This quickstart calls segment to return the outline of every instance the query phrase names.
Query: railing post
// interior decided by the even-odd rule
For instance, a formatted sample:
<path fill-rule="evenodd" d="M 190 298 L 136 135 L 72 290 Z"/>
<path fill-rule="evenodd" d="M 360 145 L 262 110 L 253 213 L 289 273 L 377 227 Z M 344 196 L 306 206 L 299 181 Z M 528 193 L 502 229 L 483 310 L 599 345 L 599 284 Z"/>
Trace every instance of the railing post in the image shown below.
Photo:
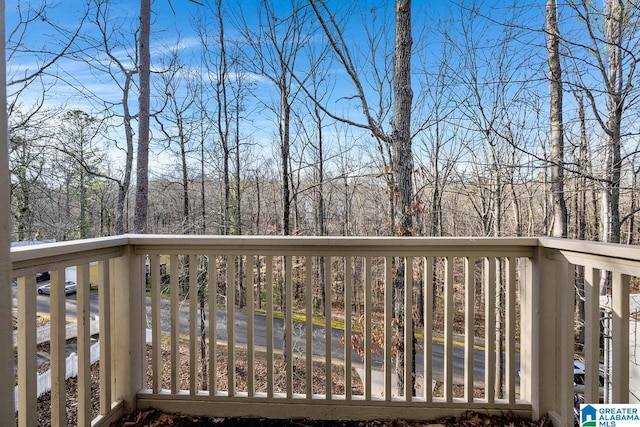
<path fill-rule="evenodd" d="M 136 394 L 144 385 L 145 364 L 144 359 L 146 342 L 144 322 L 146 310 L 145 287 L 143 256 L 135 254 L 133 246 L 127 246 L 122 256 L 113 260 L 111 276 L 114 290 L 113 308 L 114 328 L 114 337 L 113 344 L 116 350 L 114 357 L 114 391 L 116 399 L 123 401 L 125 412 L 130 413 L 136 409 Z"/>
<path fill-rule="evenodd" d="M 612 327 L 613 331 L 612 342 L 611 378 L 612 386 L 612 402 L 622 404 L 629 403 L 629 336 L 630 330 L 629 322 L 630 316 L 629 309 L 630 277 L 615 271 L 612 275 Z"/>
<path fill-rule="evenodd" d="M 5 83 L 6 69 L 6 63 L 4 55 L 0 61 L 0 102 L 2 114 L 0 115 L 0 204 L 2 208 L 0 212 L 0 349 L 0 413 L 0 426 L 15 426 L 14 377 L 14 359 L 12 317 L 12 303 L 10 245 L 10 180 L 8 154 L 9 145 L 6 103 L 6 87 Z M 0 0 L 0 51 L 5 52 L 5 2 Z"/>
<path fill-rule="evenodd" d="M 573 356 L 573 337 L 568 335 L 573 326 L 572 320 L 573 306 L 573 282 L 570 278 L 568 263 L 550 258 L 547 249 L 540 247 L 535 249 L 531 262 L 531 316 L 532 320 L 530 349 L 531 359 L 530 371 L 532 412 L 534 418 L 539 418 L 547 414 L 555 426 L 573 426 L 572 395 L 568 388 L 572 387 L 572 383 L 571 360 Z"/>

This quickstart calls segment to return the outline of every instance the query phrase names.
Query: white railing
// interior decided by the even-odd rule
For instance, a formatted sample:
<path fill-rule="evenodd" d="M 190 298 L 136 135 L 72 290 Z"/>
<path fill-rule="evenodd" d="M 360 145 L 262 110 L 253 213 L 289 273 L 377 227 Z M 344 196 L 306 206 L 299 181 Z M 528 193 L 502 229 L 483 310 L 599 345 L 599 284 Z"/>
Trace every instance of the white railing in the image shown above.
<path fill-rule="evenodd" d="M 537 419 L 548 414 L 557 425 L 573 424 L 574 292 L 575 266 L 585 266 L 586 343 L 586 401 L 598 402 L 599 323 L 598 288 L 600 269 L 612 272 L 612 401 L 622 403 L 629 400 L 629 282 L 640 275 L 640 248 L 554 239 L 388 238 L 215 237 L 196 236 L 125 236 L 12 249 L 13 273 L 17 278 L 18 352 L 17 369 L 19 426 L 36 425 L 38 417 L 35 380 L 37 373 L 36 315 L 38 300 L 35 273 L 51 270 L 51 377 L 64 378 L 66 308 L 62 285 L 66 266 L 77 266 L 78 382 L 78 425 L 107 425 L 125 413 L 152 406 L 167 411 L 198 415 L 336 419 L 392 418 L 433 419 L 445 415 L 458 415 L 469 409 L 496 412 L 510 411 Z M 100 406 L 93 416 L 90 397 L 90 315 L 100 316 Z M 57 424 L 66 425 L 66 390 L 64 381 L 53 381 L 50 418 Z M 324 280 L 326 304 L 322 310 L 321 285 Z M 145 348 L 147 333 L 152 338 L 148 353 Z"/>

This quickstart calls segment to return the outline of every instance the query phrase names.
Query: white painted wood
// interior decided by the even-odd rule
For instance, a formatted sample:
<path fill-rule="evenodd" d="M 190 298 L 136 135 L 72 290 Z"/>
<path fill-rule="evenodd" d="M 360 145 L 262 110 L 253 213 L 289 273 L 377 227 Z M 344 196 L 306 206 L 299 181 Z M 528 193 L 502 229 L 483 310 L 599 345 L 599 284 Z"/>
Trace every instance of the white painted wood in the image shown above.
<path fill-rule="evenodd" d="M 612 328 L 613 332 L 612 341 L 611 369 L 612 403 L 629 403 L 629 296 L 630 280 L 629 276 L 621 274 L 618 272 L 612 272 Z"/>
<path fill-rule="evenodd" d="M 161 318 L 161 284 L 159 255 L 153 254 L 150 258 L 151 299 L 151 310 L 152 318 L 151 322 L 152 336 L 151 366 L 152 368 L 152 389 L 154 393 L 158 393 L 162 387 L 162 351 L 161 347 L 162 341 Z"/>
<path fill-rule="evenodd" d="M 414 348 L 413 311 L 413 257 L 404 257 L 404 292 L 405 296 L 404 307 L 404 383 L 404 400 L 409 402 L 413 400 L 415 374 L 412 370 L 412 361 Z"/>
<path fill-rule="evenodd" d="M 433 334 L 432 330 L 433 320 L 433 292 L 434 284 L 433 265 L 434 259 L 431 257 L 424 257 L 425 264 L 424 269 L 424 299 L 424 315 L 425 323 L 423 331 L 424 341 L 423 373 L 424 377 L 424 399 L 427 403 L 432 402 L 433 396 L 432 390 L 433 368 L 432 360 L 433 354 Z"/>
<path fill-rule="evenodd" d="M 574 318 L 575 296 L 575 275 L 574 266 L 566 262 L 562 262 L 556 270 L 559 274 L 556 281 L 559 294 L 559 337 L 560 341 L 558 358 L 556 363 L 559 387 L 558 390 L 558 412 L 564 425 L 568 426 L 573 423 L 573 406 L 574 404 L 573 373 L 572 369 L 562 369 L 562 367 L 572 367 L 574 356 Z"/>
<path fill-rule="evenodd" d="M 505 285 L 506 289 L 505 302 L 506 302 L 505 313 L 505 383 L 506 398 L 511 405 L 516 402 L 516 312 L 516 268 L 517 260 L 511 257 L 505 258 L 506 266 L 506 281 Z"/>
<path fill-rule="evenodd" d="M 100 261 L 98 264 L 99 281 L 98 286 L 99 308 L 99 328 L 100 350 L 100 415 L 104 415 L 108 414 L 111 408 L 113 400 L 112 391 L 112 360 L 111 356 L 112 338 L 111 320 L 112 322 L 111 308 L 112 304 L 111 299 L 109 268 L 109 261 Z"/>
<path fill-rule="evenodd" d="M 227 273 L 226 278 L 226 301 L 227 331 L 227 392 L 230 397 L 235 395 L 236 376 L 235 369 L 235 304 L 236 306 L 235 296 L 236 260 L 236 256 L 228 256 L 226 262 Z"/>
<path fill-rule="evenodd" d="M 285 416 L 292 418 L 301 418 L 321 420 L 374 420 L 378 419 L 391 420 L 403 419 L 432 420 L 447 416 L 461 416 L 468 410 L 494 415 L 504 415 L 504 405 L 498 404 L 489 405 L 485 403 L 454 403 L 450 404 L 436 403 L 410 403 L 398 400 L 387 402 L 383 400 L 368 401 L 364 400 L 337 400 L 315 399 L 311 400 L 303 399 L 263 398 L 258 397 L 237 399 L 220 398 L 213 401 L 207 400 L 205 396 L 191 396 L 151 395 L 142 392 L 138 397 L 140 408 L 154 408 L 173 413 L 178 412 L 204 416 L 229 417 L 252 417 L 281 418 Z M 531 406 L 526 404 L 517 404 L 510 407 L 510 413 L 531 418 Z"/>
<path fill-rule="evenodd" d="M 142 389 L 144 383 L 146 368 L 144 357 L 146 339 L 144 317 L 145 312 L 142 308 L 146 306 L 144 298 L 144 264 L 142 256 L 134 253 L 133 247 L 126 247 L 121 256 L 113 260 L 111 276 L 116 284 L 113 303 L 114 327 L 114 346 L 117 350 L 115 356 L 114 385 L 115 399 L 123 401 L 124 411 L 128 413 L 135 411 L 137 402 L 135 397 L 138 391 Z"/>
<path fill-rule="evenodd" d="M 248 397 L 253 397 L 255 390 L 255 378 L 254 365 L 255 361 L 254 338 L 254 330 L 255 304 L 254 297 L 255 293 L 254 284 L 255 279 L 254 268 L 254 258 L 251 256 L 247 256 L 246 261 L 246 265 L 249 267 L 246 269 L 247 291 L 247 362 L 248 366 L 247 379 L 247 389 Z M 257 275 L 261 274 L 258 270 Z"/>
<path fill-rule="evenodd" d="M 218 258 L 212 254 L 208 254 L 209 260 L 209 264 L 208 301 L 209 315 L 208 319 L 209 345 L 208 349 L 209 367 L 209 384 L 208 388 L 210 397 L 215 397 L 218 391 L 217 374 L 217 318 L 216 314 L 218 309 L 217 298 L 217 273 L 220 266 Z"/>
<path fill-rule="evenodd" d="M 444 257 L 445 266 L 444 287 L 445 296 L 444 323 L 444 397 L 446 402 L 451 403 L 453 400 L 453 313 L 454 309 L 453 304 L 454 290 L 453 285 L 454 257 Z"/>
<path fill-rule="evenodd" d="M 383 259 L 385 260 L 384 303 L 384 316 L 385 320 L 384 327 L 384 341 L 385 345 L 384 352 L 384 396 L 386 401 L 391 401 L 393 396 L 392 385 L 392 379 L 394 375 L 394 367 L 392 361 L 392 350 L 390 344 L 393 340 L 393 297 L 393 257 L 388 256 Z"/>
<path fill-rule="evenodd" d="M 293 297 L 292 266 L 295 257 L 284 257 L 283 260 L 285 267 L 284 277 L 285 291 L 285 337 L 286 385 L 286 392 L 287 398 L 291 399 L 293 395 L 293 363 L 294 365 L 293 354 Z"/>
<path fill-rule="evenodd" d="M 331 337 L 332 329 L 332 285 L 333 281 L 332 274 L 332 257 L 327 257 L 324 264 L 325 272 L 325 333 L 327 337 Z M 325 339 L 325 398 L 329 400 L 332 398 L 332 339 Z"/>
<path fill-rule="evenodd" d="M 531 384 L 530 379 L 531 375 L 532 339 L 532 265 L 531 259 L 525 258 L 519 258 L 519 278 L 518 282 L 520 299 L 520 372 L 518 375 L 520 382 L 520 399 L 523 401 L 531 401 Z"/>
<path fill-rule="evenodd" d="M 474 310 L 475 306 L 475 257 L 464 257 L 465 275 L 465 341 L 464 384 L 465 400 L 468 402 L 474 402 L 474 357 L 475 335 L 475 314 Z"/>
<path fill-rule="evenodd" d="M 66 341 L 66 314 L 64 286 L 65 272 L 64 270 L 55 269 L 51 271 L 50 283 L 51 287 L 50 304 L 51 327 L 50 344 L 50 356 L 52 385 L 51 390 L 51 419 L 61 425 L 67 425 L 66 404 Z"/>
<path fill-rule="evenodd" d="M 352 355 L 351 351 L 352 347 L 351 342 L 352 320 L 352 294 L 353 284 L 352 257 L 348 255 L 345 259 L 344 275 L 345 279 L 344 296 L 344 344 L 345 378 L 345 400 L 351 400 L 352 396 Z M 310 311 L 308 311 L 307 319 L 311 316 Z"/>
<path fill-rule="evenodd" d="M 76 301 L 78 334 L 77 339 L 78 365 L 78 380 L 77 378 L 78 394 L 77 426 L 82 427 L 91 426 L 91 391 L 90 340 L 90 289 L 89 264 L 82 264 L 77 266 L 77 297 Z"/>
<path fill-rule="evenodd" d="M 199 375 L 198 370 L 198 329 L 197 325 L 198 297 L 198 255 L 188 255 L 189 264 L 188 277 L 189 290 L 188 294 L 189 302 L 189 346 L 190 394 L 195 395 L 198 389 L 198 379 Z"/>
<path fill-rule="evenodd" d="M 559 386 L 561 382 L 558 378 L 559 363 L 560 325 L 560 313 L 561 308 L 559 285 L 562 276 L 559 270 L 559 262 L 547 258 L 547 250 L 540 248 L 535 251 L 533 259 L 533 278 L 532 282 L 533 298 L 532 304 L 533 308 L 532 353 L 531 358 L 532 408 L 535 418 L 540 418 L 553 411 L 560 415 Z"/>
<path fill-rule="evenodd" d="M 312 386 L 313 384 L 312 372 L 313 356 L 313 291 L 312 283 L 313 271 L 313 258 L 310 256 L 306 256 L 305 261 L 305 297 L 306 319 L 305 323 L 306 329 L 306 343 L 305 352 L 306 374 L 305 378 L 306 394 L 306 399 L 311 399 L 313 392 Z"/>
<path fill-rule="evenodd" d="M 0 60 L 0 111 L 4 112 L 0 116 L 0 285 L 0 322 L 5 326 L 12 323 L 12 290 L 10 285 L 12 278 L 11 272 L 12 268 L 10 254 L 11 230 L 11 202 L 10 198 L 11 190 L 11 183 L 8 154 L 9 150 L 9 139 L 6 97 L 6 57 L 4 54 Z M 14 347 L 8 344 L 13 342 L 13 331 L 7 327 L 1 327 L 0 332 L 0 360 L 4 361 L 0 366 L 0 379 L 5 379 L 0 381 L 0 426 L 15 426 L 14 380 L 8 381 L 15 378 L 14 365 L 7 361 L 14 360 Z M 5 53 L 5 1 L 1 0 L 0 5 L 0 32 L 0 51 Z"/>
<path fill-rule="evenodd" d="M 506 410 L 527 408 L 536 417 L 549 413 L 559 422 L 570 420 L 571 364 L 573 354 L 570 346 L 573 323 L 571 312 L 566 308 L 572 297 L 572 273 L 559 269 L 568 262 L 587 265 L 587 282 L 597 282 L 595 267 L 606 266 L 614 271 L 614 283 L 619 282 L 623 285 L 614 285 L 620 307 L 612 307 L 618 314 L 618 325 L 613 327 L 624 332 L 625 324 L 624 318 L 628 316 L 628 302 L 624 297 L 630 274 L 640 275 L 640 248 L 624 248 L 619 256 L 613 256 L 615 245 L 592 246 L 541 239 L 445 239 L 439 247 L 439 240 L 407 239 L 407 243 L 394 239 L 353 239 L 349 238 L 297 239 L 210 238 L 166 237 L 125 236 L 117 239 L 84 241 L 76 245 L 66 243 L 58 247 L 54 245 L 15 252 L 16 272 L 23 272 L 23 293 L 28 292 L 25 280 L 32 281 L 34 272 L 64 268 L 68 265 L 85 265 L 92 260 L 106 260 L 118 254 L 105 281 L 113 280 L 115 286 L 103 292 L 113 293 L 113 299 L 105 302 L 112 309 L 113 327 L 113 378 L 104 380 L 114 385 L 112 401 L 121 401 L 118 411 L 129 412 L 141 402 L 150 402 L 143 397 L 136 401 L 134 397 L 142 387 L 145 369 L 143 356 L 144 280 L 142 257 L 149 248 L 151 264 L 158 263 L 157 254 L 165 253 L 177 258 L 186 254 L 193 255 L 211 250 L 230 259 L 234 256 L 261 255 L 267 257 L 267 323 L 271 323 L 268 332 L 271 348 L 268 355 L 270 359 L 269 387 L 267 393 L 236 392 L 232 383 L 226 393 L 217 395 L 213 386 L 204 406 L 201 394 L 193 385 L 193 366 L 190 390 L 172 394 L 170 389 L 154 397 L 159 402 L 180 402 L 182 413 L 223 406 L 232 412 L 241 406 L 247 411 L 253 411 L 264 403 L 265 412 L 279 415 L 296 413 L 297 401 L 303 401 L 307 405 L 316 405 L 319 399 L 324 404 L 317 406 L 320 415 L 330 417 L 364 407 L 369 415 L 382 412 L 395 418 L 398 414 L 417 413 L 427 408 L 450 411 L 472 408 L 481 403 L 483 408 Z M 424 376 L 426 385 L 421 397 L 421 407 L 411 402 L 410 391 L 405 387 L 405 399 L 392 399 L 391 371 L 384 387 L 390 391 L 383 397 L 372 394 L 372 310 L 380 301 L 373 291 L 373 285 L 382 279 L 391 284 L 391 267 L 382 273 L 380 267 L 387 266 L 392 256 L 407 257 L 406 268 L 410 268 L 411 257 L 420 256 L 425 258 L 425 327 L 423 331 L 426 343 L 431 343 L 433 255 L 446 260 L 445 353 L 447 359 L 454 340 L 451 316 L 453 312 L 452 285 L 454 260 L 464 259 L 467 264 L 466 288 L 473 280 L 469 270 L 473 258 L 486 258 L 484 284 L 489 294 L 486 299 L 487 317 L 485 344 L 488 356 L 486 381 L 489 385 L 485 402 L 476 402 L 467 394 L 464 399 L 454 399 L 448 391 L 443 401 L 433 402 L 429 385 L 432 377 L 430 345 L 425 346 Z M 345 287 L 351 288 L 352 256 L 365 256 L 364 290 L 365 320 L 364 325 L 365 347 L 364 368 L 365 396 L 332 396 L 330 391 L 321 396 L 312 396 L 307 385 L 307 397 L 292 393 L 291 385 L 287 385 L 287 393 L 273 393 L 273 315 L 273 265 L 274 257 L 293 256 L 305 256 L 311 272 L 311 258 L 321 255 L 333 259 L 345 258 Z M 496 266 L 494 258 L 498 257 L 508 257 L 507 299 L 505 323 L 507 329 L 506 374 L 507 400 L 495 401 L 495 336 L 491 337 L 495 326 L 495 313 L 491 314 L 495 301 Z M 516 351 L 514 320 L 518 303 L 515 299 L 515 260 L 521 256 L 526 257 L 522 262 L 520 281 L 521 343 L 520 395 L 516 396 L 514 366 Z M 620 366 L 614 376 L 622 400 L 628 389 L 628 353 L 615 363 Z M 598 326 L 587 326 L 588 340 L 586 358 L 596 359 Z M 470 390 L 474 371 L 466 362 L 472 359 L 471 338 L 468 333 L 465 337 L 466 353 L 465 368 L 468 373 L 465 384 Z M 312 279 L 309 273 L 305 276 L 307 324 L 311 321 L 312 301 L 311 287 Z M 233 320 L 235 271 L 226 270 L 227 289 L 233 289 L 227 299 Z M 285 271 L 287 312 L 287 318 L 292 320 L 291 271 Z M 215 367 L 215 316 L 210 316 L 210 366 Z M 405 301 L 407 313 L 411 312 L 411 272 L 407 270 L 405 286 L 408 297 Z M 349 292 L 345 288 L 345 327 L 348 332 L 351 307 Z M 411 337 L 410 314 L 405 319 L 405 344 L 410 347 Z M 618 337 L 617 346 L 628 351 L 628 328 L 627 335 L 615 333 Z M 216 306 L 215 284 L 211 282 L 209 306 L 213 314 Z M 587 316 L 597 317 L 597 304 L 594 299 L 588 305 Z M 18 307 L 23 312 L 36 309 L 25 302 Z M 329 279 L 335 274 L 329 260 L 326 272 Z M 19 372 L 28 394 L 28 375 Z M 332 313 L 325 315 L 325 326 L 330 330 Z M 31 283 L 31 304 L 35 304 L 35 283 Z M 234 340 L 232 330 L 229 349 L 234 353 Z M 410 379 L 409 363 L 406 363 L 405 379 Z M 195 341 L 192 335 L 190 353 L 195 353 Z M 31 339 L 21 337 L 23 350 Z M 452 387 L 452 379 L 445 378 L 445 387 Z M 172 332 L 172 341 L 178 342 L 179 334 Z M 350 391 L 351 381 L 345 372 L 345 380 Z M 215 385 L 215 369 L 210 369 L 212 381 Z M 517 397 L 532 403 L 519 405 Z M 589 252 L 589 248 L 603 249 L 603 252 Z M 24 350 L 18 359 L 28 360 Z M 154 333 L 160 330 L 151 319 Z M 465 306 L 469 314 L 470 301 L 466 299 Z M 472 321 L 466 318 L 467 333 Z M 112 409 L 105 408 L 108 413 L 103 418 L 109 418 Z M 176 323 L 177 316 L 171 314 L 172 323 Z M 385 318 L 385 330 L 391 327 Z M 324 356 L 331 362 L 330 351 Z M 58 315 L 54 321 L 63 324 Z M 194 312 L 190 303 L 190 319 Z M 403 401 L 403 406 L 395 406 L 399 401 Z M 249 352 L 255 351 L 250 342 Z M 178 362 L 171 367 L 177 371 Z M 598 372 L 594 365 L 590 372 Z M 101 307 L 99 316 L 105 316 Z M 23 301 L 30 301 L 22 294 Z M 188 361 L 193 365 L 193 356 Z M 88 366 L 83 356 L 84 367 Z M 156 280 L 152 272 L 152 283 Z M 128 245 L 135 242 L 140 246 Z M 446 375 L 451 369 L 445 368 Z"/>
<path fill-rule="evenodd" d="M 496 261 L 495 257 L 486 257 L 484 266 L 485 274 L 484 280 L 485 298 L 485 400 L 489 403 L 495 403 L 495 375 L 496 357 L 495 352 L 496 346 L 495 342 L 496 338 L 495 332 L 496 318 L 495 306 L 496 296 Z"/>
<path fill-rule="evenodd" d="M 273 366 L 274 362 L 273 357 L 274 352 L 273 333 L 273 324 L 274 326 L 273 318 L 274 314 L 273 309 L 273 288 L 274 284 L 273 271 L 273 256 L 266 256 L 266 277 L 265 281 L 266 291 L 266 316 L 267 338 L 267 396 L 271 398 L 274 394 L 274 377 Z"/>
<path fill-rule="evenodd" d="M 177 255 L 173 254 L 170 257 L 170 319 L 170 348 L 171 352 L 170 357 L 171 362 L 170 389 L 172 394 L 177 394 L 179 387 L 179 373 L 180 363 L 179 340 L 179 296 L 180 292 L 179 285 L 179 260 Z"/>
<path fill-rule="evenodd" d="M 600 270 L 586 266 L 584 272 L 585 302 L 585 366 L 590 367 L 595 367 L 599 366 L 600 346 L 600 321 L 599 296 Z M 589 368 L 585 373 L 585 403 L 599 403 L 599 369 Z"/>
<path fill-rule="evenodd" d="M 372 397 L 372 342 L 372 311 L 372 258 L 368 256 L 365 259 L 365 264 L 364 268 L 365 276 L 364 299 L 364 376 L 364 397 L 368 402 Z"/>
<path fill-rule="evenodd" d="M 23 427 L 37 426 L 36 375 L 36 294 L 36 281 L 34 275 L 17 277 L 18 323 L 18 387 L 18 426 Z"/>

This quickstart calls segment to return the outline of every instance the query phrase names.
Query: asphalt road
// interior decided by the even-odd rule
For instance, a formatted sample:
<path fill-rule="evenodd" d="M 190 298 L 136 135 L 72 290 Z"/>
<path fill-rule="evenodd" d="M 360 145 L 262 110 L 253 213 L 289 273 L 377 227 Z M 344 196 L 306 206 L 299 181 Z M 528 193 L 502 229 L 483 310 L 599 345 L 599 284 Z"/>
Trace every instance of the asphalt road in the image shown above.
<path fill-rule="evenodd" d="M 236 311 L 234 325 L 235 344 L 242 345 L 247 344 L 247 323 L 246 313 L 242 311 Z M 267 342 L 266 323 L 266 316 L 257 313 L 254 318 L 254 346 L 266 347 Z M 444 359 L 444 345 L 433 342 L 432 347 L 433 355 L 432 359 L 433 373 L 434 380 L 442 380 Z M 314 356 L 325 357 L 325 327 L 313 325 L 312 337 L 313 341 L 312 349 Z M 464 376 L 464 346 L 455 346 L 453 350 L 453 375 L 456 382 L 461 381 Z M 294 352 L 306 353 L 306 324 L 294 322 L 294 334 L 293 338 Z M 340 345 L 344 331 L 333 327 L 331 331 L 331 341 L 332 357 L 338 360 L 343 360 L 345 352 L 344 347 Z M 227 317 L 225 311 L 220 310 L 216 311 L 216 336 L 219 341 L 227 342 Z M 474 377 L 477 382 L 484 380 L 484 351 L 480 349 L 474 349 Z M 274 318 L 274 348 L 280 350 L 284 349 L 284 319 Z M 180 304 L 180 335 L 189 336 L 189 327 L 188 304 Z M 170 317 L 169 312 L 169 301 L 163 300 L 161 304 L 161 321 L 163 333 L 169 334 Z M 38 295 L 37 300 L 38 312 L 49 313 L 49 295 Z M 76 317 L 76 294 L 67 295 L 67 316 Z M 98 315 L 98 294 L 94 291 L 90 296 L 91 315 Z M 382 355 L 374 354 L 372 358 L 374 369 L 381 369 L 383 362 Z M 422 373 L 423 361 L 423 352 L 416 352 L 416 367 L 418 372 Z M 362 363 L 362 357 L 355 351 L 351 351 L 353 363 Z M 147 299 L 147 319 L 149 325 L 151 321 L 150 299 Z"/>

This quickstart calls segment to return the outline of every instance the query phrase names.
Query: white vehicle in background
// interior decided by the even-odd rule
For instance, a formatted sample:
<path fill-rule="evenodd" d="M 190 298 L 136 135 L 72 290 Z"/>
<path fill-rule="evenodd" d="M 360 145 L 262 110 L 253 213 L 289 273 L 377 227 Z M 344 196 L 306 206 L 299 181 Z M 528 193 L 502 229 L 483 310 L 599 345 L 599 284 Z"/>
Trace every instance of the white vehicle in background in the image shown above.
<path fill-rule="evenodd" d="M 77 284 L 73 281 L 66 281 L 64 286 L 65 292 L 66 295 L 76 293 L 77 289 Z M 49 283 L 38 288 L 37 292 L 41 295 L 45 294 L 50 296 L 51 292 L 51 284 Z"/>
<path fill-rule="evenodd" d="M 574 360 L 574 393 L 578 394 L 583 396 L 585 392 L 585 363 L 580 360 Z M 599 396 L 600 402 L 603 402 L 604 398 L 605 375 L 604 366 L 600 363 L 599 376 Z"/>

